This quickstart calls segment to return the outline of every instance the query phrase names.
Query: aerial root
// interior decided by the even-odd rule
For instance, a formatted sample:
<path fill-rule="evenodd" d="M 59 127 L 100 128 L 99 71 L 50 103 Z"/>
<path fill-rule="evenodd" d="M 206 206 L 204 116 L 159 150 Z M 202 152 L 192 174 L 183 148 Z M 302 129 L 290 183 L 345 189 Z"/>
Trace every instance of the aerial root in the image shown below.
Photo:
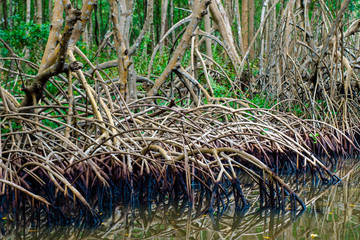
<path fill-rule="evenodd" d="M 319 156 L 335 156 L 342 153 L 345 148 L 358 152 L 356 134 L 349 135 L 322 122 L 304 121 L 290 114 L 256 108 L 238 108 L 217 104 L 204 105 L 191 109 L 143 104 L 140 99 L 136 104 L 125 106 L 131 111 L 115 112 L 111 115 L 118 120 L 110 124 L 106 118 L 102 121 L 88 117 L 92 110 L 85 111 L 79 104 L 73 107 L 79 114 L 72 117 L 77 126 L 69 125 L 67 119 L 39 113 L 46 112 L 62 111 L 67 108 L 59 106 L 37 106 L 38 113 L 2 114 L 2 127 L 10 130 L 2 133 L 2 147 L 0 167 L 3 181 L 0 187 L 9 193 L 15 189 L 25 189 L 24 194 L 50 206 L 49 211 L 62 211 L 64 216 L 72 216 L 90 219 L 92 215 L 97 223 L 99 209 L 113 198 L 119 197 L 125 202 L 140 204 L 145 201 L 152 202 L 162 202 L 161 198 L 166 196 L 169 200 L 177 198 L 196 203 L 196 193 L 200 191 L 206 192 L 211 212 L 214 206 L 227 205 L 230 193 L 234 195 L 236 209 L 243 212 L 255 201 L 249 197 L 254 190 L 258 190 L 257 196 L 260 206 L 287 210 L 290 198 L 293 210 L 296 206 L 304 206 L 301 200 L 292 189 L 279 175 L 284 172 L 305 172 L 312 171 L 314 178 L 319 178 L 325 183 L 333 184 L 341 180 L 328 169 L 335 161 L 323 161 L 312 153 L 315 149 Z M 46 192 L 39 191 L 33 186 L 41 186 Z M 78 209 L 77 214 L 69 214 L 71 209 Z M 15 206 L 25 207 L 19 199 Z M 59 202 L 67 202 L 67 206 L 59 207 Z M 141 111 L 150 107 L 152 111 Z M 106 132 L 108 137 L 100 137 Z M 115 194 L 107 194 L 105 189 Z M 142 112 L 137 116 L 136 111 Z"/>
<path fill-rule="evenodd" d="M 246 210 L 250 205 L 248 201 L 246 199 L 240 184 L 240 180 L 237 178 L 235 178 L 231 180 L 233 188 L 233 192 L 235 201 L 235 207 L 237 211 L 239 211 Z M 240 199 L 240 203 L 239 201 Z"/>

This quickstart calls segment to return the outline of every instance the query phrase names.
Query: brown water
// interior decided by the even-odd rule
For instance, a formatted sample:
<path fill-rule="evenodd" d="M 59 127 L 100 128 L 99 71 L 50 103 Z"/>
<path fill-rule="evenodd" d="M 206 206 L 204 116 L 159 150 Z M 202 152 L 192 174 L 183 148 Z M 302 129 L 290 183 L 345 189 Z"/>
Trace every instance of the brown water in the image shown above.
<path fill-rule="evenodd" d="M 305 202 L 307 207 L 306 211 L 302 213 L 298 212 L 294 215 L 288 210 L 284 212 L 273 211 L 269 209 L 260 211 L 257 206 L 256 200 L 244 216 L 234 216 L 234 211 L 231 204 L 221 217 L 215 215 L 212 219 L 206 212 L 206 209 L 201 207 L 190 211 L 186 203 L 179 202 L 174 205 L 167 206 L 154 204 L 142 209 L 135 209 L 118 207 L 109 215 L 101 226 L 96 229 L 82 229 L 71 227 L 50 229 L 46 225 L 33 232 L 30 226 L 24 227 L 5 224 L 2 228 L 2 239 L 141 239 L 198 239 L 202 240 L 219 239 L 360 239 L 360 165 L 353 161 L 346 161 L 346 163 L 337 174 L 343 178 L 340 183 L 334 186 L 315 186 L 310 182 L 293 183 L 292 186 Z"/>

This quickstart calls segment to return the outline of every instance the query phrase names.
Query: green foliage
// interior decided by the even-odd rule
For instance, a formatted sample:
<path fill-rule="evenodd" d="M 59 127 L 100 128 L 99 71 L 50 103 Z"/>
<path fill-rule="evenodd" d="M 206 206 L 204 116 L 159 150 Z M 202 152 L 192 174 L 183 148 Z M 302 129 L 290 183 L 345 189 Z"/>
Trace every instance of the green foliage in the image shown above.
<path fill-rule="evenodd" d="M 300 105 L 299 104 L 295 104 L 293 107 L 292 113 L 293 112 L 294 112 L 296 116 L 300 116 L 304 113 Z"/>
<path fill-rule="evenodd" d="M 223 97 L 227 95 L 228 92 L 229 94 L 229 89 L 225 86 L 219 85 L 215 85 L 217 86 L 213 87 L 214 91 L 214 96 L 217 97 Z"/>
<path fill-rule="evenodd" d="M 310 133 L 309 136 L 313 139 L 313 143 L 316 144 L 317 142 L 317 137 L 321 136 L 318 134 L 320 133 L 316 133 L 314 134 Z"/>
<path fill-rule="evenodd" d="M 38 62 L 41 57 L 46 45 L 47 38 L 49 34 L 50 24 L 48 23 L 40 25 L 36 24 L 32 21 L 28 24 L 23 21 L 19 15 L 12 16 L 14 25 L 12 30 L 6 30 L 0 29 L 0 37 L 8 44 L 12 47 L 16 54 L 21 55 L 19 56 L 24 57 L 25 53 L 25 48 L 30 49 L 29 54 L 29 60 L 33 62 Z M 7 49 L 2 47 L 1 50 L 1 55 L 6 56 L 9 54 Z"/>
<path fill-rule="evenodd" d="M 219 84 L 210 76 L 209 75 L 210 81 L 211 86 L 214 91 L 214 97 L 222 97 L 227 96 L 230 91 L 230 86 L 222 85 L 224 84 Z"/>
<path fill-rule="evenodd" d="M 1 127 L 1 134 L 5 134 L 10 132 L 11 128 L 14 132 L 15 130 L 19 130 L 23 127 L 20 125 L 19 125 L 14 121 L 10 122 L 12 123 L 6 122 L 8 123 L 4 123 L 0 125 Z"/>
<path fill-rule="evenodd" d="M 271 108 L 273 104 L 276 104 L 276 102 L 268 101 L 270 100 L 266 98 L 263 96 L 259 96 L 261 95 L 257 94 L 255 95 L 250 99 L 248 100 L 251 102 L 258 106 L 258 107 L 263 108 L 267 108 L 267 109 Z"/>
<path fill-rule="evenodd" d="M 353 16 L 353 17 L 358 18 L 360 17 L 360 2 L 358 1 L 350 1 L 349 6 L 349 13 L 354 15 Z"/>

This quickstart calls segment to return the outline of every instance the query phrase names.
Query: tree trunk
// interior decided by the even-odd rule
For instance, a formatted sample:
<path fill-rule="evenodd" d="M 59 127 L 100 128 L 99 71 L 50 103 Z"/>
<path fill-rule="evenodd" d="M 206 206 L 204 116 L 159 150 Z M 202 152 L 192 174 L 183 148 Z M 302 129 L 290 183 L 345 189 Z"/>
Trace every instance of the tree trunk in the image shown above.
<path fill-rule="evenodd" d="M 264 28 L 261 39 L 260 54 L 259 61 L 260 59 L 259 71 L 259 75 L 262 76 L 264 72 L 263 67 L 264 69 L 264 55 L 267 48 L 267 44 L 266 42 L 268 34 L 268 27 L 265 27 L 269 25 L 267 24 L 265 24 L 265 15 L 268 3 L 269 3 L 269 0 L 265 0 L 265 1 L 263 4 L 260 23 L 265 26 L 264 27 Z"/>
<path fill-rule="evenodd" d="M 279 76 L 275 73 L 279 70 L 278 69 L 276 62 L 277 57 L 276 52 L 276 48 L 277 50 L 274 40 L 275 42 L 277 24 L 276 11 L 272 11 L 270 15 L 269 22 L 269 31 L 268 46 L 267 50 L 268 54 L 267 59 L 268 57 L 268 65 L 270 65 L 269 79 L 270 85 L 271 87 L 272 85 L 272 93 L 277 96 L 278 93 L 280 92 L 278 87 L 279 85 Z M 273 2 L 272 5 L 273 5 L 277 4 Z"/>
<path fill-rule="evenodd" d="M 60 1 L 56 1 L 54 7 L 53 12 L 52 27 L 50 31 L 47 43 L 43 56 L 39 71 L 40 72 L 46 69 L 51 64 L 48 64 L 50 55 L 51 54 L 55 51 L 56 44 L 59 40 L 60 35 L 63 22 L 63 5 Z"/>
<path fill-rule="evenodd" d="M 170 0 L 170 26 L 173 26 L 174 22 L 174 4 L 173 0 Z M 173 30 L 171 37 L 172 35 L 171 40 L 174 43 L 176 36 L 175 37 L 175 33 Z"/>
<path fill-rule="evenodd" d="M 210 4 L 209 8 L 214 21 L 218 26 L 218 29 L 225 44 L 227 52 L 232 63 L 239 78 L 241 76 L 240 75 L 238 71 L 238 68 L 241 64 L 241 59 L 239 55 L 238 54 L 232 33 L 231 26 L 227 17 L 227 15 L 221 3 L 221 1 L 217 0 L 214 1 L 214 2 Z"/>
<path fill-rule="evenodd" d="M 118 20 L 120 35 L 116 36 L 118 42 L 121 38 L 122 43 L 120 42 L 115 44 L 123 44 L 123 46 L 118 46 L 117 48 L 120 53 L 121 54 L 117 56 L 125 59 L 118 62 L 122 64 L 126 64 L 125 69 L 121 70 L 119 68 L 119 74 L 123 74 L 121 79 L 119 75 L 121 89 L 123 87 L 124 94 L 124 98 L 128 101 L 136 100 L 137 96 L 136 85 L 136 81 L 137 75 L 133 64 L 129 65 L 131 61 L 131 57 L 128 53 L 130 48 L 130 29 L 132 21 L 132 15 L 133 1 L 129 0 L 119 0 L 119 16 Z M 126 63 L 121 61 L 127 61 Z M 124 86 L 121 84 L 125 84 Z M 121 72 L 126 71 L 127 72 Z"/>
<path fill-rule="evenodd" d="M 111 11 L 111 16 L 113 25 L 115 40 L 115 46 L 117 54 L 118 59 L 118 68 L 120 88 L 120 92 L 125 100 L 127 97 L 127 87 L 128 71 L 129 61 L 128 50 L 126 47 L 125 43 L 125 39 L 123 38 L 122 31 L 124 31 L 125 26 L 123 22 L 120 22 L 118 17 L 120 12 L 118 5 L 118 3 L 116 0 L 112 0 L 110 1 Z M 119 18 L 123 17 L 121 14 Z"/>
<path fill-rule="evenodd" d="M 67 55 L 67 51 L 70 44 L 71 36 L 74 30 L 74 26 L 80 18 L 81 12 L 71 7 L 66 9 L 66 20 L 64 30 L 63 28 L 61 39 L 59 39 L 59 34 L 62 29 L 63 13 L 63 5 L 65 1 L 63 3 L 57 4 L 55 9 L 56 13 L 54 13 L 55 17 L 52 22 L 55 25 L 52 29 L 50 33 L 45 53 L 52 50 L 55 55 L 55 59 L 54 63 L 45 68 L 43 67 L 47 65 L 42 65 L 34 79 L 32 84 L 24 89 L 25 97 L 23 98 L 20 107 L 28 106 L 32 106 L 37 104 L 39 100 L 43 97 L 43 93 L 46 85 L 49 79 L 54 76 L 58 75 L 60 73 L 65 72 L 65 60 Z M 69 69 L 74 70 L 79 69 L 78 66 L 80 66 L 75 61 L 75 65 L 69 64 Z M 44 53 L 43 60 L 47 57 Z M 57 46 L 57 51 L 56 48 L 56 44 Z M 58 40 L 60 41 L 58 44 Z"/>
<path fill-rule="evenodd" d="M 254 0 L 248 0 L 249 6 L 249 37 L 250 43 L 253 38 L 254 36 L 254 25 L 255 7 Z M 253 58 L 254 58 L 254 50 L 255 44 L 251 47 L 250 52 L 250 57 Z"/>
<path fill-rule="evenodd" d="M 29 23 L 31 19 L 31 0 L 26 0 L 26 23 Z"/>
<path fill-rule="evenodd" d="M 191 21 L 187 27 L 169 62 L 167 66 L 160 76 L 156 80 L 153 87 L 147 92 L 147 96 L 153 96 L 157 94 L 161 86 L 174 69 L 181 66 L 181 61 L 185 53 L 185 51 L 189 46 L 192 36 L 196 29 L 197 29 L 198 25 L 207 12 L 207 8 L 211 1 L 202 1 L 200 4 L 200 1 L 195 1 L 192 13 L 190 17 Z"/>
<path fill-rule="evenodd" d="M 168 0 L 161 0 L 161 27 L 160 38 L 161 40 L 164 35 L 166 30 L 167 24 L 167 14 L 168 4 Z M 164 45 L 166 45 L 166 41 L 164 41 L 164 42 L 160 47 L 160 54 L 164 53 L 163 52 Z"/>
<path fill-rule="evenodd" d="M 101 41 L 100 37 L 101 33 L 101 19 L 100 15 L 101 7 L 100 9 L 101 3 L 101 1 L 99 0 L 99 4 L 95 6 L 95 30 L 94 28 L 95 36 L 95 41 L 98 47 L 99 45 L 100 47 Z"/>
<path fill-rule="evenodd" d="M 205 32 L 208 32 L 206 33 L 211 34 L 210 32 L 211 30 L 211 21 L 210 16 L 208 13 L 204 18 Z M 213 41 L 209 38 L 206 38 L 206 54 L 211 58 L 213 58 L 212 49 L 212 45 L 211 41 Z M 208 61 L 208 65 L 211 66 L 212 64 L 212 62 L 210 61 Z"/>
<path fill-rule="evenodd" d="M 244 55 L 244 50 L 243 46 L 242 33 L 241 20 L 240 13 L 239 0 L 235 0 L 235 11 L 237 26 L 238 41 L 238 45 L 240 52 L 241 55 Z"/>
<path fill-rule="evenodd" d="M 36 0 L 36 23 L 41 25 L 43 20 L 42 7 L 42 0 Z"/>
<path fill-rule="evenodd" d="M 248 22 L 248 0 L 242 0 L 241 9 L 242 25 L 243 41 L 243 45 L 244 51 L 247 51 L 248 47 L 249 40 L 248 35 L 248 29 L 249 31 Z"/>
<path fill-rule="evenodd" d="M 233 18 L 234 12 L 232 0 L 227 0 L 223 2 L 225 3 L 224 4 L 226 11 L 229 21 L 230 22 L 232 23 L 233 22 Z"/>
<path fill-rule="evenodd" d="M 13 19 L 12 17 L 14 13 L 13 6 L 13 0 L 10 0 L 9 2 L 9 6 L 8 13 L 9 11 L 9 16 L 12 16 L 8 19 L 9 23 L 8 21 L 9 25 L 9 28 L 12 29 L 13 27 Z"/>
<path fill-rule="evenodd" d="M 48 18 L 50 22 L 52 18 L 52 16 L 53 1 L 52 0 L 48 0 Z"/>
<path fill-rule="evenodd" d="M 7 13 L 8 15 L 7 8 L 7 2 L 8 1 L 4 0 L 2 2 L 2 8 L 4 21 L 3 24 L 5 30 L 8 29 L 8 19 L 7 15 L 8 17 Z"/>
<path fill-rule="evenodd" d="M 132 61 L 131 56 L 135 53 L 142 41 L 144 37 L 149 31 L 150 26 L 152 22 L 153 16 L 153 7 L 154 1 L 152 0 L 148 0 L 147 2 L 147 6 L 145 10 L 146 10 L 146 15 L 144 14 L 145 20 L 144 18 L 144 23 L 143 28 L 135 42 L 133 44 L 129 52 L 130 61 Z M 134 67 L 134 64 L 131 64 L 129 68 L 128 77 L 128 99 L 127 99 L 129 102 L 134 100 L 137 99 L 137 89 L 136 84 L 137 74 Z M 147 48 L 145 46 L 144 50 L 146 51 Z M 147 55 L 145 52 L 145 56 Z"/>
<path fill-rule="evenodd" d="M 128 37 L 129 35 L 131 22 L 132 8 L 132 0 L 119 0 L 119 14 L 118 16 L 119 26 L 121 33 L 124 38 L 124 40 L 128 41 Z"/>
<path fill-rule="evenodd" d="M 89 32 L 88 37 L 89 35 L 88 39 L 89 37 L 89 47 L 92 48 L 93 44 L 93 22 L 91 17 L 90 16 L 89 25 Z"/>
<path fill-rule="evenodd" d="M 86 49 L 89 50 L 89 44 L 90 46 L 89 42 L 89 38 L 88 27 L 86 26 L 83 33 L 82 34 L 82 40 L 86 45 Z"/>

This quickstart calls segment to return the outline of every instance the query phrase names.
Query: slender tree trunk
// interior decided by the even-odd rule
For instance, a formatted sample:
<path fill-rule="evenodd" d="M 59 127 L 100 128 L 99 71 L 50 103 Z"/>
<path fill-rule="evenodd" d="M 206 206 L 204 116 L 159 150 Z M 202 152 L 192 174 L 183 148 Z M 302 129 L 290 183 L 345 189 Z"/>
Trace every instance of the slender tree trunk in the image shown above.
<path fill-rule="evenodd" d="M 242 25 L 241 23 L 242 28 L 243 38 L 243 43 L 244 51 L 247 51 L 247 49 L 249 45 L 249 37 L 248 35 L 249 31 L 249 27 L 248 6 L 248 0 L 241 0 L 241 19 Z"/>
<path fill-rule="evenodd" d="M 174 4 L 173 0 L 170 0 L 170 26 L 173 26 L 174 22 Z M 174 43 L 176 37 L 175 35 L 175 31 L 173 31 L 171 37 L 172 35 L 171 41 Z"/>
<path fill-rule="evenodd" d="M 106 33 L 103 30 L 104 26 L 102 12 L 102 0 L 99 0 L 98 3 L 97 13 L 98 23 L 98 30 L 99 28 L 98 34 L 99 32 L 98 37 L 99 46 L 101 43 L 101 36 L 102 36 Z"/>
<path fill-rule="evenodd" d="M 31 0 L 26 0 L 26 23 L 29 23 L 31 18 Z"/>
<path fill-rule="evenodd" d="M 205 32 L 209 33 L 210 35 L 211 27 L 211 21 L 210 16 L 208 13 L 204 18 Z M 211 58 L 213 58 L 212 49 L 212 44 L 211 42 L 212 40 L 208 38 L 206 38 L 206 51 L 207 55 Z M 208 65 L 211 66 L 212 64 L 212 62 L 210 61 L 208 61 Z"/>
<path fill-rule="evenodd" d="M 310 33 L 312 32 L 312 31 L 309 18 L 309 5 L 310 5 L 308 0 L 304 0 L 303 2 L 304 6 L 304 14 L 305 30 Z"/>
<path fill-rule="evenodd" d="M 248 47 L 249 40 L 248 35 L 248 29 L 249 31 L 248 22 L 248 0 L 242 0 L 241 9 L 242 25 L 243 41 L 243 45 L 244 51 L 247 51 Z"/>
<path fill-rule="evenodd" d="M 276 19 L 276 11 L 272 11 L 270 16 L 269 23 L 269 30 L 268 47 L 267 49 L 268 53 L 268 57 L 267 55 L 268 61 L 269 66 L 270 64 L 270 69 L 269 76 L 270 86 L 272 86 L 274 95 L 279 93 L 280 88 L 278 88 L 279 86 L 278 75 L 275 73 L 278 69 L 276 62 L 277 57 L 276 52 L 277 50 L 275 42 L 277 22 Z M 274 2 L 271 4 L 275 4 Z"/>
<path fill-rule="evenodd" d="M 265 19 L 265 15 L 268 3 L 269 3 L 269 0 L 265 0 L 265 1 L 263 4 L 261 15 L 261 18 L 260 22 L 265 26 L 263 31 L 261 39 L 260 54 L 260 60 L 259 71 L 259 75 L 262 76 L 264 72 L 264 69 L 263 71 L 265 57 L 264 56 L 266 49 L 267 45 L 266 40 L 267 42 L 268 32 L 268 27 L 266 27 L 270 24 L 266 24 L 264 23 Z"/>
<path fill-rule="evenodd" d="M 216 24 L 218 25 L 218 29 L 222 37 L 227 50 L 227 52 L 232 63 L 238 76 L 239 78 L 240 76 L 238 67 L 241 65 L 241 59 L 239 55 L 238 54 L 232 33 L 231 26 L 228 19 L 227 15 L 222 5 L 220 0 L 215 0 L 214 2 L 210 4 L 209 8 L 213 19 Z"/>
<path fill-rule="evenodd" d="M 149 33 L 150 31 L 151 45 L 151 52 L 153 52 L 155 48 L 156 44 L 155 39 L 156 38 L 155 33 L 154 19 L 154 15 L 153 17 L 150 24 L 150 29 Z"/>
<path fill-rule="evenodd" d="M 167 78 L 175 68 L 179 68 L 181 65 L 181 61 L 185 53 L 185 51 L 188 47 L 190 43 L 193 34 L 197 28 L 202 19 L 207 13 L 207 8 L 211 1 L 194 1 L 194 5 L 193 10 L 190 17 L 191 21 L 187 27 L 185 31 L 170 60 L 167 66 L 160 76 L 156 80 L 153 86 L 147 93 L 148 96 L 153 96 L 157 94 L 161 86 Z"/>
<path fill-rule="evenodd" d="M 249 8 L 249 42 L 250 40 L 250 43 L 254 36 L 254 25 L 255 7 L 254 0 L 248 0 Z M 253 58 L 254 58 L 254 50 L 255 44 L 251 47 L 250 52 L 250 57 Z"/>
<path fill-rule="evenodd" d="M 42 8 L 42 0 L 36 0 L 36 23 L 38 24 L 42 24 L 43 19 Z"/>
<path fill-rule="evenodd" d="M 13 0 L 10 0 L 9 3 L 9 8 L 8 10 L 10 18 L 8 19 L 9 23 L 8 21 L 9 25 L 8 23 L 10 29 L 14 28 L 13 27 L 13 21 L 12 17 L 14 13 L 13 6 Z"/>
<path fill-rule="evenodd" d="M 119 11 L 118 16 L 119 26 L 122 36 L 124 36 L 125 37 L 127 26 L 129 23 L 127 21 L 127 12 L 128 10 L 126 5 L 127 0 L 119 0 L 118 3 L 119 8 L 118 6 Z"/>
<path fill-rule="evenodd" d="M 53 11 L 52 27 L 50 31 L 47 43 L 43 56 L 39 71 L 42 71 L 49 67 L 49 63 L 48 65 L 49 59 L 50 54 L 54 52 L 56 47 L 56 43 L 60 40 L 59 37 L 63 23 L 63 5 L 61 1 L 56 1 L 54 7 Z"/>
<path fill-rule="evenodd" d="M 162 0 L 161 3 L 161 28 L 160 39 L 164 36 L 166 28 L 167 20 L 166 22 L 167 18 L 167 11 L 169 3 L 169 0 Z"/>
<path fill-rule="evenodd" d="M 130 40 L 130 30 L 132 22 L 133 8 L 133 0 L 126 0 L 126 21 L 125 30 L 125 34 L 127 45 L 126 47 L 129 48 Z"/>
<path fill-rule="evenodd" d="M 99 0 L 99 4 L 95 6 L 95 30 L 94 28 L 95 36 L 95 41 L 98 47 L 99 45 L 100 47 L 101 41 L 100 37 L 101 33 L 101 27 L 100 11 L 101 1 Z"/>
<path fill-rule="evenodd" d="M 25 20 L 27 24 L 29 24 L 31 19 L 31 0 L 26 0 L 26 13 Z M 27 59 L 29 56 L 29 50 L 25 45 L 25 54 L 24 58 Z"/>
<path fill-rule="evenodd" d="M 123 92 L 126 88 L 126 93 L 124 91 L 124 97 L 125 95 L 127 101 L 131 101 L 136 99 L 137 95 L 136 88 L 136 81 L 137 75 L 133 64 L 127 66 L 131 60 L 131 56 L 129 56 L 127 52 L 129 51 L 130 47 L 130 29 L 132 21 L 132 15 L 133 1 L 129 0 L 120 0 L 119 3 L 119 11 L 118 9 L 119 14 L 118 23 L 120 34 L 116 36 L 118 43 L 115 44 L 123 44 L 123 46 L 117 46 L 118 51 L 122 52 L 122 59 L 125 53 L 127 60 L 122 60 L 118 62 L 125 61 L 120 64 L 126 64 L 124 72 L 119 71 L 123 79 L 121 81 L 121 85 L 124 89 Z M 126 84 L 123 87 L 122 84 Z M 120 57 L 119 54 L 118 52 L 118 57 Z M 126 76 L 126 82 L 125 79 L 125 74 Z M 115 28 L 115 33 L 117 31 Z M 123 39 L 120 41 L 118 40 Z"/>
<path fill-rule="evenodd" d="M 89 47 L 92 48 L 93 44 L 93 22 L 92 17 L 90 17 L 89 22 L 89 36 L 88 34 L 89 38 Z"/>
<path fill-rule="evenodd" d="M 89 38 L 88 27 L 86 26 L 83 33 L 82 34 L 82 39 L 83 41 L 86 45 L 86 49 L 89 50 L 89 44 L 90 46 L 89 42 Z"/>
<path fill-rule="evenodd" d="M 224 6 L 226 10 L 229 21 L 229 22 L 233 22 L 233 15 L 234 15 L 232 0 L 228 0 L 224 1 Z"/>
<path fill-rule="evenodd" d="M 147 6 L 144 10 L 144 19 L 143 28 L 140 33 L 138 37 L 133 44 L 129 52 L 130 62 L 131 60 L 131 56 L 135 53 L 136 49 L 140 49 L 138 47 L 142 41 L 144 37 L 149 31 L 153 17 L 153 7 L 154 1 L 152 0 L 148 0 L 147 2 Z M 134 64 L 131 64 L 129 68 L 128 77 L 128 99 L 126 100 L 131 101 L 137 99 L 137 89 L 136 84 L 137 74 L 134 67 Z M 144 51 L 148 48 L 146 47 L 145 47 L 143 51 Z M 147 55 L 146 52 L 142 55 Z"/>
<path fill-rule="evenodd" d="M 68 48 L 67 50 L 71 52 L 74 50 L 75 45 L 80 38 L 82 33 L 84 30 L 92 13 L 94 7 L 96 3 L 96 1 L 92 0 L 84 0 L 81 12 L 80 21 L 77 21 L 75 25 L 69 43 Z M 55 63 L 58 53 L 60 46 L 57 46 L 52 52 L 52 48 L 54 43 L 52 41 L 51 43 L 51 51 L 47 52 L 48 46 L 45 51 L 40 67 L 39 72 L 43 71 L 44 70 Z M 50 41 L 56 40 L 56 38 L 48 38 L 52 40 Z M 66 0 L 63 0 L 65 3 L 66 4 Z M 54 24 L 52 23 L 53 28 L 54 28 Z M 49 39 L 47 44 L 49 44 Z M 54 6 L 54 10 L 55 12 L 55 7 Z M 53 12 L 54 15 L 56 13 L 54 12 Z"/>
<path fill-rule="evenodd" d="M 48 0 L 48 18 L 50 22 L 52 18 L 52 12 L 53 4 L 53 0 Z"/>
<path fill-rule="evenodd" d="M 72 34 L 74 30 L 74 26 L 79 19 L 82 12 L 71 7 L 66 9 L 66 20 L 64 29 L 63 29 L 61 38 L 59 40 L 60 33 L 62 29 L 63 13 L 63 6 L 65 1 L 62 1 L 62 3 L 57 4 L 54 10 L 56 14 L 54 13 L 55 18 L 52 20 L 53 27 L 50 32 L 46 48 L 43 56 L 42 63 L 37 74 L 34 79 L 31 85 L 25 88 L 24 92 L 26 93 L 24 98 L 23 98 L 20 106 L 29 106 L 37 104 L 39 100 L 43 97 L 43 93 L 46 85 L 49 79 L 54 76 L 58 75 L 60 73 L 65 71 L 64 67 L 68 48 L 70 44 Z M 51 52 L 55 60 L 50 61 L 48 64 L 43 64 L 48 58 L 48 54 Z M 74 70 L 79 69 L 77 63 L 72 67 L 68 66 Z"/>
<path fill-rule="evenodd" d="M 241 20 L 240 13 L 239 0 L 235 0 L 235 11 L 236 19 L 237 25 L 236 23 L 237 29 L 237 33 L 238 37 L 237 42 L 238 42 L 238 46 L 241 55 L 244 55 L 243 42 L 242 37 L 242 33 Z"/>
<path fill-rule="evenodd" d="M 77 22 L 74 28 L 75 28 L 72 36 L 71 37 L 71 41 L 69 45 L 69 50 L 72 51 L 74 50 L 74 47 L 77 42 L 85 29 L 87 28 L 88 21 L 89 21 L 92 15 L 92 13 L 97 1 L 91 0 L 84 0 L 81 11 L 82 12 L 81 19 L 81 20 Z"/>
<path fill-rule="evenodd" d="M 2 3 L 3 18 L 4 18 L 3 26 L 5 30 L 8 29 L 8 17 L 7 2 L 6 0 L 3 0 Z"/>
<path fill-rule="evenodd" d="M 161 24 L 160 37 L 161 40 L 164 35 L 167 27 L 167 13 L 168 5 L 169 1 L 167 0 L 161 0 Z M 164 40 L 164 45 L 163 43 L 161 47 L 160 45 L 160 54 L 162 54 L 164 46 L 166 43 Z"/>
<path fill-rule="evenodd" d="M 119 21 L 119 13 L 123 13 L 124 9 L 120 11 L 118 3 L 116 0 L 110 0 L 111 11 L 111 15 L 114 31 L 115 46 L 117 54 L 118 60 L 118 68 L 120 88 L 120 91 L 125 100 L 127 97 L 127 87 L 128 71 L 129 61 L 128 50 L 126 47 L 125 40 L 123 37 L 122 32 L 125 26 L 123 22 Z M 124 15 L 120 15 L 120 18 L 124 17 Z M 127 5 L 123 5 L 123 7 Z"/>

